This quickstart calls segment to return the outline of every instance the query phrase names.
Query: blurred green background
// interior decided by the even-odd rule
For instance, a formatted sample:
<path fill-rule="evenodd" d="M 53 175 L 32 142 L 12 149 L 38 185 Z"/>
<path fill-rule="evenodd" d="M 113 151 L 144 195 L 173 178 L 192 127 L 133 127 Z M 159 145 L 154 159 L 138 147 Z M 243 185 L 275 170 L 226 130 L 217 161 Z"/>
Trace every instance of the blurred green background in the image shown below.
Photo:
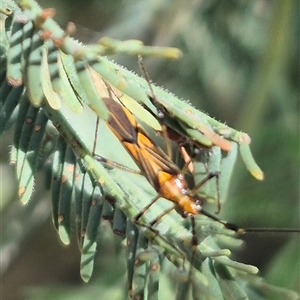
<path fill-rule="evenodd" d="M 221 217 L 242 227 L 262 228 L 299 228 L 299 182 L 300 177 L 299 120 L 299 34 L 300 30 L 299 1 L 295 0 L 252 1 L 180 0 L 69 1 L 38 1 L 44 7 L 54 7 L 58 13 L 55 18 L 63 28 L 69 20 L 77 24 L 76 37 L 85 43 L 92 43 L 104 36 L 120 39 L 139 39 L 149 45 L 179 47 L 185 55 L 180 61 L 168 61 L 161 59 L 147 59 L 144 63 L 149 76 L 157 85 L 161 85 L 182 98 L 190 100 L 197 108 L 239 130 L 247 132 L 252 137 L 252 150 L 257 162 L 265 174 L 265 180 L 261 183 L 252 178 L 239 158 L 233 177 L 231 188 L 226 204 L 222 208 Z M 37 179 L 35 198 L 24 208 L 16 198 L 14 169 L 8 163 L 12 131 L 8 131 L 1 141 L 1 202 L 1 261 L 2 299 L 90 299 L 99 298 L 122 299 L 125 281 L 124 251 L 119 237 L 113 237 L 110 227 L 104 222 L 102 228 L 94 274 L 89 285 L 83 284 L 79 274 L 80 255 L 75 238 L 71 246 L 65 247 L 59 241 L 50 219 L 51 203 L 43 181 L 43 174 Z M 234 254 L 237 260 L 258 266 L 262 274 L 270 283 L 300 291 L 300 234 L 276 233 L 265 233 L 246 235 L 244 250 Z M 118 55 L 115 60 L 140 74 L 136 58 Z M 170 289 L 167 282 L 161 292 L 168 297 Z"/>

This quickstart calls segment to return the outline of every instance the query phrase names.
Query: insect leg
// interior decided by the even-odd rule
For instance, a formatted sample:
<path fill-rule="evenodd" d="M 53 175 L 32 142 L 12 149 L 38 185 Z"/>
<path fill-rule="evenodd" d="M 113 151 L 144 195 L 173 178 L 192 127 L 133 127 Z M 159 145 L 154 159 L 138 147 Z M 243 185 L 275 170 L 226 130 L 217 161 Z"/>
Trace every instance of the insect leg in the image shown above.
<path fill-rule="evenodd" d="M 142 172 L 137 170 L 132 169 L 120 164 L 105 158 L 95 153 L 97 144 L 98 133 L 99 121 L 99 117 L 97 117 L 96 124 L 94 140 L 92 152 L 92 156 L 98 161 L 103 164 L 104 164 L 113 168 L 116 168 L 127 171 L 128 172 L 136 174 L 142 174 Z"/>
<path fill-rule="evenodd" d="M 220 200 L 219 182 L 219 178 L 220 174 L 218 171 L 210 171 L 205 178 L 204 178 L 197 184 L 195 186 L 191 191 L 191 195 L 195 195 L 200 188 L 207 182 L 211 179 L 215 177 L 217 182 L 216 181 L 217 187 L 217 210 L 216 214 L 220 212 L 221 205 Z"/>
<path fill-rule="evenodd" d="M 156 224 L 161 218 L 170 212 L 178 206 L 176 205 L 173 206 L 168 209 L 164 211 L 152 221 L 150 222 L 150 226 L 152 226 Z"/>
<path fill-rule="evenodd" d="M 134 217 L 134 221 L 137 222 L 146 211 L 158 200 L 160 196 L 158 195 L 145 207 Z"/>
<path fill-rule="evenodd" d="M 135 170 L 120 164 L 96 154 L 93 154 L 94 158 L 99 162 L 108 166 L 109 166 L 113 168 L 117 168 L 131 173 L 138 174 L 142 174 L 142 172 L 138 170 Z"/>

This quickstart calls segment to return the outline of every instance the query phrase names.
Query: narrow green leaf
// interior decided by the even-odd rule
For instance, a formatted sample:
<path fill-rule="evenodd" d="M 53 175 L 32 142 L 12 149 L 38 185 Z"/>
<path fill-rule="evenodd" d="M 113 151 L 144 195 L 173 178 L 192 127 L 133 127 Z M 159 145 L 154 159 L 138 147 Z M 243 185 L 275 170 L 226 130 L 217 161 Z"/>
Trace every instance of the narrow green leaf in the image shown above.
<path fill-rule="evenodd" d="M 22 94 L 24 88 L 23 86 L 19 86 L 14 88 L 10 88 L 8 83 L 5 80 L 5 82 L 2 86 L 0 92 L 0 96 L 1 100 L 5 100 L 5 102 L 1 104 L 0 119 L 1 120 L 0 125 L 0 137 L 1 137 L 5 129 L 8 127 L 11 116 L 19 101 Z"/>
<path fill-rule="evenodd" d="M 95 82 L 95 77 L 93 77 L 92 69 L 89 68 L 89 66 L 88 62 L 82 61 L 77 61 L 75 65 L 78 77 L 86 95 L 86 99 L 88 100 L 88 104 L 96 113 L 101 119 L 106 120 L 108 117 L 108 111 L 102 99 L 95 86 L 98 82 Z"/>
<path fill-rule="evenodd" d="M 126 222 L 127 218 L 125 214 L 124 214 L 122 210 L 117 207 L 116 207 L 114 211 L 113 222 L 113 230 L 114 234 L 117 234 L 121 236 L 124 236 L 126 231 Z"/>
<path fill-rule="evenodd" d="M 202 271 L 205 276 L 208 280 L 210 287 L 210 289 L 212 293 L 212 297 L 215 299 L 223 299 L 222 291 L 221 291 L 218 280 L 217 280 L 215 271 L 213 263 L 213 260 L 209 258 L 206 258 L 202 263 Z"/>
<path fill-rule="evenodd" d="M 36 171 L 43 138 L 46 126 L 48 119 L 42 110 L 39 110 L 37 114 L 36 119 L 34 123 L 32 133 L 30 137 L 30 141 L 28 147 L 26 151 L 22 169 L 21 173 L 19 177 L 19 185 L 21 190 L 23 186 L 27 188 L 25 192 L 26 193 L 20 194 L 21 201 L 25 204 L 29 201 L 33 191 L 34 185 L 34 176 Z"/>
<path fill-rule="evenodd" d="M 41 106 L 42 101 L 44 97 L 41 80 L 45 78 L 41 68 L 42 60 L 42 53 L 44 42 L 40 37 L 40 31 L 36 29 L 32 37 L 31 44 L 30 52 L 28 58 L 26 72 L 26 77 L 27 79 L 25 83 L 27 90 L 27 94 L 33 106 L 37 107 Z"/>
<path fill-rule="evenodd" d="M 82 250 L 81 261 L 81 269 L 80 271 L 82 279 L 86 282 L 89 280 L 92 274 L 94 263 L 94 258 L 96 251 L 97 239 L 100 222 L 101 218 L 101 214 L 103 205 L 103 197 L 101 192 L 99 188 L 95 187 L 92 197 L 92 201 L 90 204 L 90 208 L 89 212 L 88 221 L 86 228 Z"/>
<path fill-rule="evenodd" d="M 52 178 L 51 182 L 52 204 L 52 215 L 54 226 L 58 231 L 59 225 L 59 200 L 61 185 L 61 180 L 63 172 L 63 164 L 66 150 L 67 146 L 66 143 L 62 137 L 61 135 L 57 140 L 56 150 L 54 153 L 53 161 L 52 166 Z"/>
<path fill-rule="evenodd" d="M 238 284 L 232 276 L 227 268 L 222 264 L 215 262 L 214 267 L 215 265 L 215 270 L 217 274 L 223 294 L 226 298 L 227 299 L 237 300 L 248 299 L 248 298 L 244 291 Z"/>
<path fill-rule="evenodd" d="M 71 148 L 67 147 L 63 161 L 62 173 L 60 180 L 61 188 L 60 188 L 58 208 L 58 230 L 61 241 L 65 244 L 70 244 L 71 226 L 71 206 L 73 199 L 73 192 L 74 174 L 76 162 L 76 158 Z"/>
<path fill-rule="evenodd" d="M 147 260 L 143 257 L 145 246 L 146 248 L 145 241 L 147 244 L 145 237 L 141 236 L 140 235 L 138 245 L 138 249 L 135 258 L 135 266 L 133 278 L 132 288 L 129 292 L 129 296 L 133 299 L 143 299 L 145 294 L 146 294 L 146 290 L 148 277 L 148 272 L 149 272 Z"/>
<path fill-rule="evenodd" d="M 57 62 L 60 79 L 60 89 L 59 91 L 57 86 L 55 89 L 57 93 L 58 93 L 68 106 L 71 110 L 77 113 L 81 113 L 83 109 L 83 108 L 79 100 L 76 96 L 74 92 L 74 88 L 73 84 L 72 87 L 69 80 L 68 81 L 68 76 L 71 76 L 71 74 L 66 74 L 66 73 L 63 66 L 62 57 L 63 54 L 60 51 L 59 54 Z"/>
<path fill-rule="evenodd" d="M 93 195 L 92 191 L 94 190 L 94 186 L 88 173 L 87 172 L 84 176 L 83 181 L 83 187 L 81 203 L 82 203 L 80 221 L 81 226 L 80 230 L 81 242 L 82 245 L 84 241 L 84 237 L 86 233 L 87 223 L 88 225 L 89 216 L 91 204 L 93 200 Z"/>
<path fill-rule="evenodd" d="M 27 187 L 26 183 L 29 181 L 26 178 L 25 181 L 21 180 L 22 176 L 29 178 L 33 177 L 32 169 L 27 167 L 26 155 L 28 150 L 28 148 L 30 141 L 34 128 L 35 121 L 39 111 L 39 109 L 34 107 L 30 106 L 27 112 L 22 128 L 19 142 L 17 146 L 16 145 L 17 151 L 17 162 L 16 160 L 17 175 L 19 182 L 19 189 L 18 193 L 22 202 L 26 204 L 30 198 L 32 191 L 33 185 Z M 23 173 L 23 168 L 24 170 L 25 173 Z"/>
<path fill-rule="evenodd" d="M 103 219 L 110 221 L 112 221 L 114 217 L 114 206 L 110 203 L 107 201 L 105 201 L 104 204 L 103 211 L 102 215 Z"/>
<path fill-rule="evenodd" d="M 24 15 L 27 20 L 23 27 L 22 28 L 22 67 L 23 77 L 25 73 L 26 75 L 26 70 L 29 56 L 31 48 L 31 44 L 33 40 L 33 36 L 35 32 L 34 24 L 30 18 L 30 14 L 28 11 L 24 11 Z"/>
<path fill-rule="evenodd" d="M 263 172 L 261 170 L 254 160 L 254 159 L 250 150 L 250 146 L 247 144 L 241 144 L 239 148 L 240 149 L 240 153 L 245 164 L 247 168 L 254 177 L 259 180 L 263 180 L 264 176 Z"/>
<path fill-rule="evenodd" d="M 161 264 L 160 258 L 157 252 L 156 255 L 154 255 L 150 262 L 149 269 L 149 273 L 148 292 L 148 300 L 158 300 L 159 284 L 159 280 Z"/>
<path fill-rule="evenodd" d="M 45 46 L 42 53 L 42 60 L 41 71 L 43 75 L 41 82 L 43 92 L 45 97 L 49 104 L 52 109 L 56 110 L 60 109 L 61 105 L 61 100 L 59 96 L 54 90 L 52 85 L 50 71 L 48 63 L 48 50 Z M 57 80 L 56 83 L 56 88 L 58 88 L 57 84 Z"/>
<path fill-rule="evenodd" d="M 82 214 L 83 202 L 85 190 L 85 177 L 89 177 L 89 175 L 83 170 L 82 169 L 82 173 L 78 170 L 80 165 L 76 164 L 74 180 L 74 193 L 75 215 L 75 223 L 78 246 L 81 251 L 83 243 L 82 222 Z"/>
<path fill-rule="evenodd" d="M 139 231 L 136 225 L 129 221 L 127 223 L 126 233 L 127 241 L 126 248 L 127 268 L 127 284 L 128 294 L 131 295 L 133 286 L 133 277 L 135 260 L 138 241 Z"/>
<path fill-rule="evenodd" d="M 10 84 L 14 86 L 20 86 L 23 82 L 23 78 L 21 70 L 22 42 L 21 44 L 23 32 L 22 29 L 24 25 L 23 19 L 25 16 L 20 13 L 13 15 L 11 35 L 9 40 L 10 46 L 7 53 L 7 79 Z"/>
<path fill-rule="evenodd" d="M 22 132 L 22 128 L 25 122 L 26 117 L 30 104 L 28 97 L 26 93 L 24 93 L 21 98 L 20 101 L 18 114 L 16 120 L 15 129 L 11 154 L 11 161 L 10 163 L 15 165 L 17 163 L 19 146 L 21 136 Z"/>
<path fill-rule="evenodd" d="M 231 181 L 233 171 L 237 156 L 238 146 L 236 143 L 232 142 L 231 145 L 231 151 L 224 153 L 223 154 L 221 161 L 221 165 L 219 181 L 221 200 L 223 204 L 226 201 L 230 185 L 230 179 Z"/>

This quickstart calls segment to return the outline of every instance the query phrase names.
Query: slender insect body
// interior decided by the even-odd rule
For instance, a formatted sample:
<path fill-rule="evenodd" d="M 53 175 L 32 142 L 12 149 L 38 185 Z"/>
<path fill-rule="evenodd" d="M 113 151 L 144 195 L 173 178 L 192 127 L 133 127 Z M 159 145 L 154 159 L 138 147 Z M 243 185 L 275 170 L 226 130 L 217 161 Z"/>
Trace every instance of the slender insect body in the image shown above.
<path fill-rule="evenodd" d="M 133 116 L 127 109 L 116 102 L 108 98 L 103 99 L 111 113 L 111 117 L 108 121 L 109 126 L 115 134 L 120 140 L 139 166 L 142 172 L 157 191 L 159 196 L 164 198 L 174 203 L 174 207 L 178 208 L 182 212 L 182 216 L 195 215 L 199 214 L 201 211 L 200 201 L 190 195 L 184 176 L 170 158 L 158 147 L 151 140 L 137 123 Z"/>

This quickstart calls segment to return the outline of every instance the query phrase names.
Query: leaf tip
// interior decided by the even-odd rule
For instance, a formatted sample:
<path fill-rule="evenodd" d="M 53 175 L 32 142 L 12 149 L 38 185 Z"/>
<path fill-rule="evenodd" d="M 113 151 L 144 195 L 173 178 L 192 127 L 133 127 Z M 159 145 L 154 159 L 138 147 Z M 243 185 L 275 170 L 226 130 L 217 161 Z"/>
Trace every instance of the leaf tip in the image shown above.
<path fill-rule="evenodd" d="M 255 169 L 257 170 L 252 170 L 251 172 L 252 176 L 258 180 L 262 181 L 264 178 L 264 173 L 259 169 Z"/>

